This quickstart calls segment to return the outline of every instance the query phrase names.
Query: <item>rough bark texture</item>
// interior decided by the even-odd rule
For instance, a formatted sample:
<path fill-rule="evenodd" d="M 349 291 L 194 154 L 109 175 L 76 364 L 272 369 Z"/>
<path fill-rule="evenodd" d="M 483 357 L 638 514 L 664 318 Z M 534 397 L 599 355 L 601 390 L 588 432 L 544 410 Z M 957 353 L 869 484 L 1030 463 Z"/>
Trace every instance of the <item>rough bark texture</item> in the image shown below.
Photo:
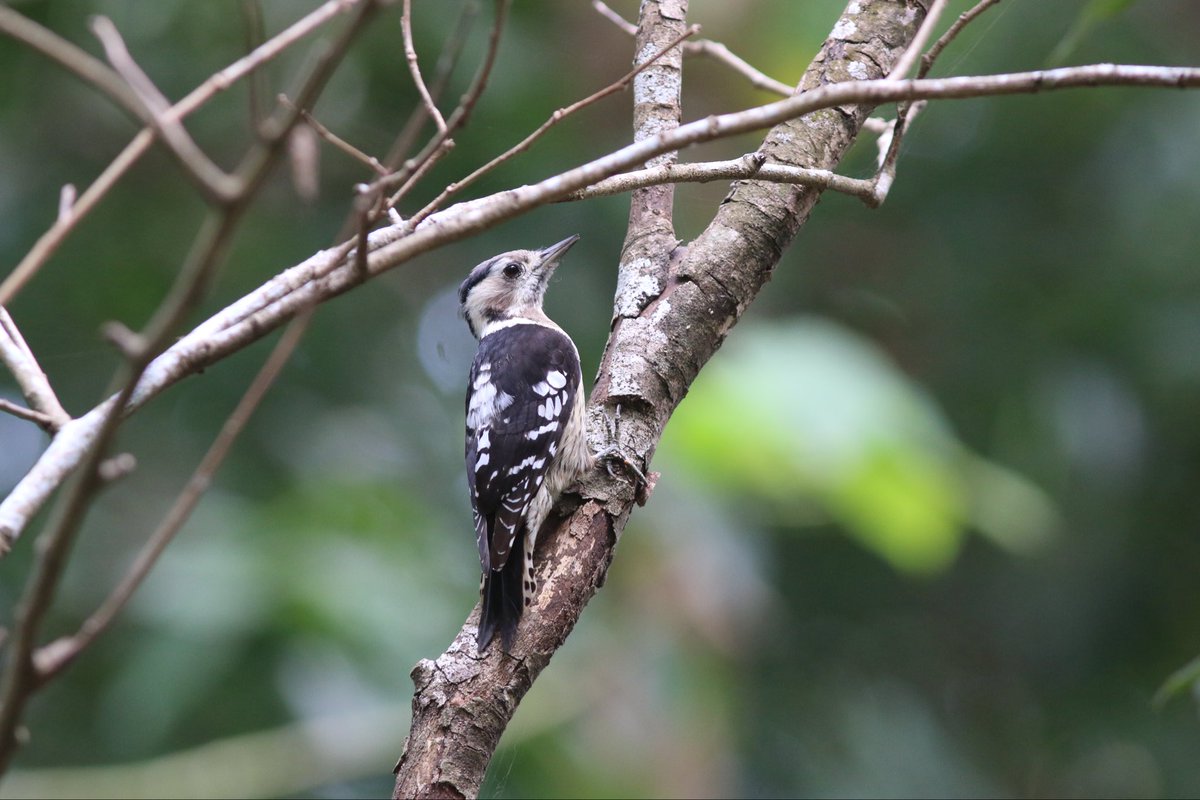
<path fill-rule="evenodd" d="M 541 593 L 522 623 L 511 656 L 494 647 L 482 658 L 473 647 L 477 609 L 446 652 L 435 660 L 422 660 L 412 672 L 415 685 L 412 728 L 398 766 L 394 797 L 476 797 L 487 765 L 521 698 L 572 629 L 586 603 L 603 582 L 618 539 L 637 497 L 634 484 L 595 472 L 582 483 L 578 496 L 567 496 L 560 504 L 561 516 L 544 528 L 536 557 Z M 694 379 L 767 280 L 818 199 L 819 191 L 788 185 L 745 181 L 735 186 L 706 230 L 685 250 L 674 248 L 661 287 L 625 309 L 618 294 L 614 327 L 589 406 L 591 433 L 597 438 L 605 432 L 604 414 L 622 406 L 619 434 L 623 449 L 648 464 L 666 423 Z M 924 19 L 925 4 L 912 0 L 859 0 L 850 3 L 800 83 L 802 90 L 836 81 L 884 77 Z M 770 161 L 827 169 L 835 167 L 854 140 L 871 108 L 858 106 L 818 112 L 772 129 L 760 148 Z M 631 260 L 623 259 L 622 269 L 632 269 Z"/>
<path fill-rule="evenodd" d="M 629 222 L 620 260 L 618 284 L 614 301 L 614 325 L 623 317 L 636 317 L 665 287 L 670 255 L 677 245 L 672 221 L 674 186 L 662 185 L 635 190 L 632 194 Z M 681 120 L 682 47 L 677 47 L 635 78 L 633 115 L 634 141 L 641 141 L 678 126 Z M 646 0 L 640 9 L 638 32 L 635 43 L 634 64 L 640 63 L 678 37 L 686 27 L 687 0 Z M 674 163 L 677 153 L 669 152 L 651 159 L 645 166 L 657 166 Z"/>

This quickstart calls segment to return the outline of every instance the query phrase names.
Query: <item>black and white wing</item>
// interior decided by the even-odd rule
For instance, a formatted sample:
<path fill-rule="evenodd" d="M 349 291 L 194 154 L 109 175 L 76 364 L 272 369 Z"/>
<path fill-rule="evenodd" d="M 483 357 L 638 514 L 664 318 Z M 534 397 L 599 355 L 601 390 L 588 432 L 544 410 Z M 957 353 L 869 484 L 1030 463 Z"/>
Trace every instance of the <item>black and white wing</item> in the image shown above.
<path fill-rule="evenodd" d="M 470 373 L 466 407 L 466 467 L 483 574 L 501 570 L 512 552 L 530 504 L 543 484 L 560 447 L 562 435 L 581 386 L 579 359 L 572 341 L 561 330 L 533 323 L 517 323 L 494 331 L 482 339 Z"/>

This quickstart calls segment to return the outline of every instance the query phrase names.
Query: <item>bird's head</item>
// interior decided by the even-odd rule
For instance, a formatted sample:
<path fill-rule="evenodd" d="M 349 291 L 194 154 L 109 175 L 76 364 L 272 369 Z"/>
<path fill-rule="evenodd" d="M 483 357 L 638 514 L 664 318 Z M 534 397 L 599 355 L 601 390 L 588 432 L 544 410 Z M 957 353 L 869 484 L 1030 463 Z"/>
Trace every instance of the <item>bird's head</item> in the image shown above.
<path fill-rule="evenodd" d="M 474 336 L 481 338 L 487 325 L 513 318 L 545 320 L 542 303 L 549 280 L 563 255 L 579 239 L 579 235 L 573 235 L 553 245 L 539 250 L 517 250 L 500 254 L 476 266 L 460 286 L 459 295 L 461 310 Z"/>

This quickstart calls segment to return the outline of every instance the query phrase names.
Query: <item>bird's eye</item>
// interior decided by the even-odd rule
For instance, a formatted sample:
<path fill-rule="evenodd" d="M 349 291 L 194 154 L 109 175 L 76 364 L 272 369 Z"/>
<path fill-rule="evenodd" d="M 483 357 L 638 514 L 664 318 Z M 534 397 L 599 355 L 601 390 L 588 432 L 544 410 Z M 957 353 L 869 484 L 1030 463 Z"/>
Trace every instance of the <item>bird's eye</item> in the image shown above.
<path fill-rule="evenodd" d="M 522 274 L 522 268 L 519 264 L 512 262 L 503 267 L 503 272 L 504 276 L 511 279 L 515 279 Z"/>

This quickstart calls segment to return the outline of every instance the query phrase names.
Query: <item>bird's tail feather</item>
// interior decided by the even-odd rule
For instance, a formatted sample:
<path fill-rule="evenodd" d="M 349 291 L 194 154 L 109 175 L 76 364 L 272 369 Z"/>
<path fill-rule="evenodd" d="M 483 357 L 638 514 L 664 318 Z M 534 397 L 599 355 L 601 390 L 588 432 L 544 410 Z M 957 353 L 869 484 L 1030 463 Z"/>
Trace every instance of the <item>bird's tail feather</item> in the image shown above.
<path fill-rule="evenodd" d="M 510 652 L 524 606 L 523 585 L 524 558 L 523 553 L 515 551 L 510 554 L 501 570 L 488 570 L 484 576 L 481 592 L 481 613 L 477 636 L 477 649 L 481 653 L 486 650 L 497 631 L 500 635 L 502 647 L 505 652 Z M 515 541 L 522 542 L 524 537 L 517 536 Z"/>

